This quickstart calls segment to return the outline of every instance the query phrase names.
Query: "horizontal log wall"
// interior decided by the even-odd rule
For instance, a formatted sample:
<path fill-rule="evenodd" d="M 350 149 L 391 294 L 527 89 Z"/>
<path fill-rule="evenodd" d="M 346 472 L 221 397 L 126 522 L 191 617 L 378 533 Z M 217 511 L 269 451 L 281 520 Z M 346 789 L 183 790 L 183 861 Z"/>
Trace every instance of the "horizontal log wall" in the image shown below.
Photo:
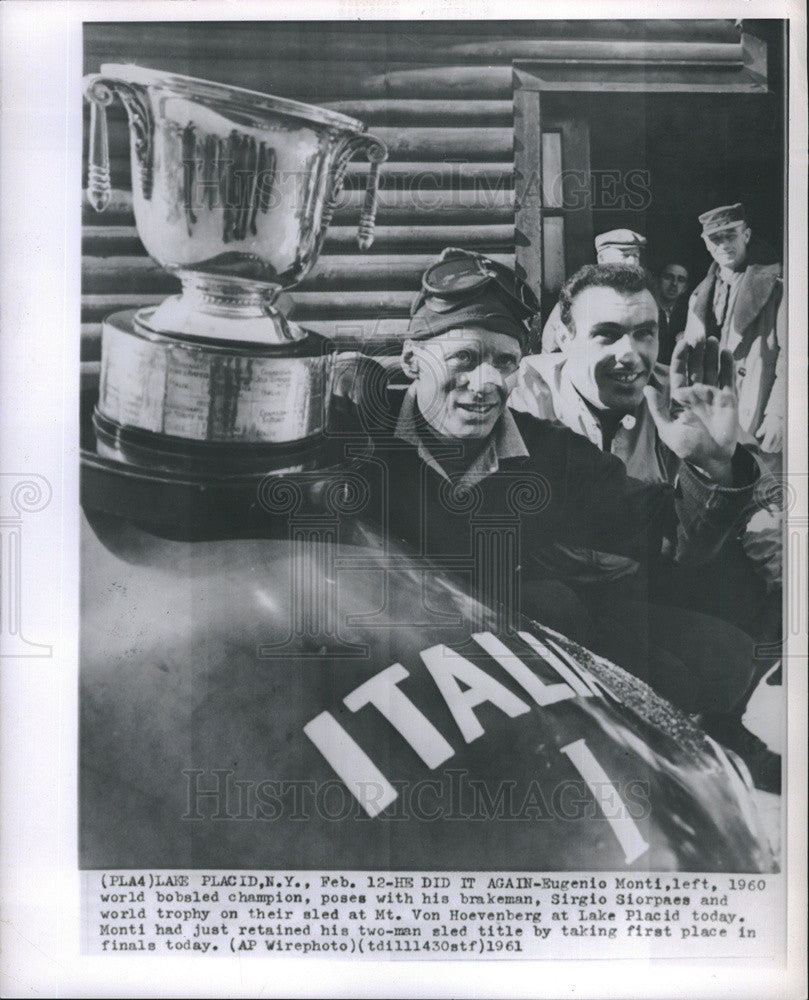
<path fill-rule="evenodd" d="M 292 318 L 337 339 L 400 340 L 406 330 L 409 307 L 425 266 L 447 245 L 475 248 L 514 263 L 513 59 L 549 59 L 574 65 L 581 60 L 673 60 L 699 60 L 723 64 L 742 59 L 738 31 L 730 21 L 658 21 L 409 22 L 377 23 L 96 24 L 85 25 L 85 72 L 97 72 L 104 62 L 131 62 L 319 104 L 363 120 L 389 146 L 390 160 L 382 167 L 376 240 L 367 255 L 357 250 L 356 227 L 363 199 L 368 165 L 359 160 L 349 165 L 345 190 L 315 269 L 296 290 L 281 297 Z M 179 283 L 148 258 L 135 230 L 131 199 L 129 128 L 118 101 L 108 112 L 113 196 L 108 210 L 99 216 L 85 203 L 83 210 L 83 271 L 82 356 L 91 364 L 100 356 L 100 322 L 108 312 L 154 303 L 177 289 Z"/>

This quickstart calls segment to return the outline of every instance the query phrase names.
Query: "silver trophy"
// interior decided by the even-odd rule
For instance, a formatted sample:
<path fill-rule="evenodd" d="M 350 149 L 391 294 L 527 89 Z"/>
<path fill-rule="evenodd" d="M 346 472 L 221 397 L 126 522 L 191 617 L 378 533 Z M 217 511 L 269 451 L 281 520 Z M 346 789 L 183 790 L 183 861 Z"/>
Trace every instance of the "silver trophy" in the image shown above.
<path fill-rule="evenodd" d="M 133 206 L 139 236 L 151 257 L 182 281 L 182 292 L 155 306 L 108 315 L 102 326 L 102 365 L 95 421 L 99 450 L 111 458 L 174 467 L 173 452 L 192 462 L 244 450 L 242 461 L 250 465 L 257 446 L 290 446 L 311 440 L 323 431 L 330 370 L 330 341 L 289 321 L 275 306 L 279 293 L 299 282 L 314 266 L 340 195 L 347 164 L 361 151 L 371 163 L 358 233 L 359 248 L 365 250 L 372 244 L 380 164 L 388 157 L 383 143 L 367 133 L 364 123 L 328 110 L 235 87 L 130 65 L 104 64 L 100 73 L 85 77 L 85 95 L 91 104 L 88 198 L 95 210 L 104 211 L 111 197 L 106 109 L 117 95 L 126 109 L 130 129 Z"/>

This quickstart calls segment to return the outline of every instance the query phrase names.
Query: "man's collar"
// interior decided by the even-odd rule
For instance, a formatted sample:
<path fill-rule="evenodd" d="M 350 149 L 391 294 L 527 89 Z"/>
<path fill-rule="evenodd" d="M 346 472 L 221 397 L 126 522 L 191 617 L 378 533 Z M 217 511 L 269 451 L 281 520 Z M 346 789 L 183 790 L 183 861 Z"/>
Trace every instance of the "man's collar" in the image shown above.
<path fill-rule="evenodd" d="M 745 262 L 744 266 L 738 269 L 733 269 L 717 264 L 718 272 L 719 277 L 728 285 L 732 285 L 738 283 L 744 275 L 747 269 L 747 263 Z"/>
<path fill-rule="evenodd" d="M 764 264 L 750 263 L 741 274 L 743 279 L 739 285 L 738 296 L 734 312 L 733 325 L 741 336 L 757 317 L 769 300 L 774 291 L 775 286 L 781 281 L 781 267 L 778 263 Z M 705 324 L 716 278 L 719 274 L 719 265 L 713 261 L 706 276 L 693 294 L 691 307 L 696 316 Z"/>
<path fill-rule="evenodd" d="M 570 377 L 566 357 L 558 354 L 540 357 L 559 358 L 558 362 L 547 372 L 546 381 L 549 374 L 556 379 L 555 406 L 557 417 L 571 429 L 581 426 L 591 440 L 597 440 L 593 433 L 597 431 L 603 447 L 604 439 L 604 426 L 596 409 L 577 388 Z M 622 426 L 626 431 L 632 431 L 640 419 L 645 419 L 648 405 L 644 397 L 635 410 L 614 418 L 615 423 Z M 649 384 L 659 390 L 664 388 L 668 380 L 668 368 L 656 362 L 649 379 Z"/>
<path fill-rule="evenodd" d="M 529 453 L 512 414 L 507 405 L 495 428 L 495 448 L 498 459 L 523 458 L 529 457 Z"/>
<path fill-rule="evenodd" d="M 402 403 L 395 430 L 395 436 L 415 446 L 420 443 L 416 424 L 417 412 L 415 397 L 415 387 L 412 383 L 406 391 Z"/>

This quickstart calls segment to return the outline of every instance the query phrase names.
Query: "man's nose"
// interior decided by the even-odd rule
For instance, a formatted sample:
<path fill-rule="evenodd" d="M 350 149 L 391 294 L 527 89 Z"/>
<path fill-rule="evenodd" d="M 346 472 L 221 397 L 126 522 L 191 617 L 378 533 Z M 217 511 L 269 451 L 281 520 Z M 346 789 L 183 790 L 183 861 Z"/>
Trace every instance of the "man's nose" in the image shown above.
<path fill-rule="evenodd" d="M 486 387 L 491 385 L 497 388 L 505 388 L 505 385 L 502 374 L 490 363 L 483 361 L 475 369 L 468 374 L 467 381 L 467 386 L 471 391 L 480 392 L 485 391 Z"/>
<path fill-rule="evenodd" d="M 615 342 L 614 347 L 614 353 L 617 360 L 628 360 L 634 358 L 637 354 L 636 344 L 634 338 L 628 333 Z"/>

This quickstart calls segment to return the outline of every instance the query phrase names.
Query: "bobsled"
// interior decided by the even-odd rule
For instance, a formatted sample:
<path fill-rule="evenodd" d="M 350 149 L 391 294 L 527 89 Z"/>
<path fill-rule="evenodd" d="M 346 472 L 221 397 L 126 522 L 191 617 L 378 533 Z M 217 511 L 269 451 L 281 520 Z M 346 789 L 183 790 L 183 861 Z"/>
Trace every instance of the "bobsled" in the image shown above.
<path fill-rule="evenodd" d="M 361 495 L 344 469 L 339 490 L 310 454 L 290 456 L 269 476 L 204 477 L 140 467 L 97 454 L 90 436 L 84 446 L 82 481 L 80 692 L 80 863 L 83 868 L 164 868 L 551 871 L 562 870 L 768 872 L 776 869 L 743 764 L 637 678 L 526 616 L 505 620 L 501 609 L 480 599 L 459 575 L 427 562 L 379 531 L 364 515 Z"/>

